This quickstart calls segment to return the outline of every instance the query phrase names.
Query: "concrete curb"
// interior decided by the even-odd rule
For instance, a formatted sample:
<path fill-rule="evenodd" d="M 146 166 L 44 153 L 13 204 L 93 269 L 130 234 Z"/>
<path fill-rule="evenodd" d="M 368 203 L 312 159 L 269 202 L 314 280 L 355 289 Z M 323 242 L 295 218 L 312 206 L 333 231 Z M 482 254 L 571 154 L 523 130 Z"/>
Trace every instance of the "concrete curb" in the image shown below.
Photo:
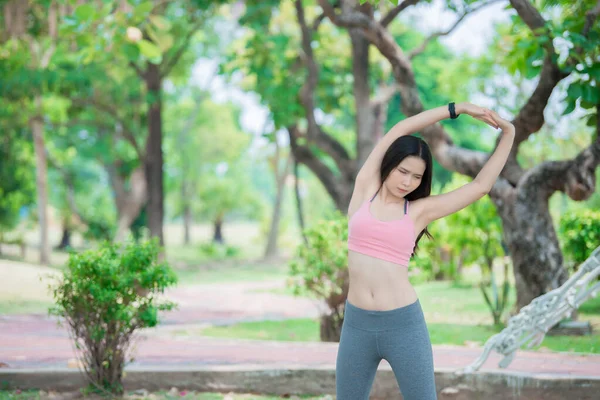
<path fill-rule="evenodd" d="M 281 395 L 335 394 L 335 367 L 331 365 L 321 367 L 294 365 L 288 367 L 261 365 L 230 365 L 224 366 L 189 367 L 126 367 L 124 382 L 126 390 L 146 389 L 150 391 L 169 389 L 173 387 L 204 392 L 230 392 Z M 472 400 L 540 399 L 549 400 L 569 399 L 574 400 L 594 399 L 600 391 L 600 377 L 570 376 L 546 374 L 536 376 L 512 372 L 481 371 L 473 374 L 455 375 L 453 370 L 439 370 L 435 372 L 439 399 Z M 23 389 L 55 390 L 60 392 L 75 391 L 85 386 L 84 373 L 74 369 L 0 369 L 0 386 L 4 389 Z M 370 397 L 394 400 L 403 398 L 398 394 L 398 387 L 391 368 L 382 366 L 378 371 Z"/>

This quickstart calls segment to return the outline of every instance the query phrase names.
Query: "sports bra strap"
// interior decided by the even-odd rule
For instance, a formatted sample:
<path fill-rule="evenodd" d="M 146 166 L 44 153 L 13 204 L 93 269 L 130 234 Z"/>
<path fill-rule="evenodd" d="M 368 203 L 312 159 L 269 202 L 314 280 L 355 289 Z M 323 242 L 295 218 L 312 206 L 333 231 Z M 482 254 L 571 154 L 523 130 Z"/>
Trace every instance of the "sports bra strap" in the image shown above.
<path fill-rule="evenodd" d="M 404 206 L 404 212 L 405 216 L 407 214 L 408 206 L 408 200 L 405 199 Z M 371 203 L 377 195 L 379 191 L 379 189 L 373 196 L 370 200 Z"/>
<path fill-rule="evenodd" d="M 370 202 L 372 202 L 379 192 L 380 189 L 378 189 L 378 190 L 373 196 L 370 200 Z"/>

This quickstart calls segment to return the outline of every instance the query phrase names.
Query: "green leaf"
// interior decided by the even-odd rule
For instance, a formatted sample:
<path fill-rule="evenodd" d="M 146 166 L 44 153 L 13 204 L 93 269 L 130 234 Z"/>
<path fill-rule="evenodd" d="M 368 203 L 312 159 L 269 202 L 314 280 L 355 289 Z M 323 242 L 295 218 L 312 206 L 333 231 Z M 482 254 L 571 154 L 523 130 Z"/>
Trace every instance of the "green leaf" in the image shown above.
<path fill-rule="evenodd" d="M 574 110 L 576 106 L 576 101 L 573 99 L 569 99 L 566 107 L 562 115 L 567 115 L 574 111 Z"/>
<path fill-rule="evenodd" d="M 137 45 L 130 43 L 125 43 L 122 48 L 123 51 L 127 57 L 129 61 L 134 61 L 138 59 L 140 54 L 140 49 Z"/>
<path fill-rule="evenodd" d="M 173 46 L 174 40 L 173 36 L 169 34 L 164 34 L 159 37 L 158 44 L 160 49 L 163 53 L 170 49 Z"/>
<path fill-rule="evenodd" d="M 575 82 L 571 84 L 567 90 L 567 94 L 569 98 L 573 99 L 577 99 L 581 97 L 582 97 L 583 91 L 583 87 L 579 82 Z"/>
<path fill-rule="evenodd" d="M 590 85 L 585 85 L 582 89 L 582 96 L 581 96 L 584 101 L 595 104 L 599 102 L 600 100 L 600 96 L 599 89 L 598 87 L 594 87 Z"/>
<path fill-rule="evenodd" d="M 155 28 L 161 31 L 167 31 L 171 29 L 171 22 L 167 19 L 161 16 L 155 15 L 150 15 L 149 17 L 150 21 Z"/>
<path fill-rule="evenodd" d="M 600 82 L 600 65 L 599 63 L 595 63 L 597 64 L 594 64 L 585 70 L 590 76 L 598 82 Z"/>
<path fill-rule="evenodd" d="M 596 127 L 597 123 L 597 114 L 590 114 L 587 118 L 586 126 L 592 127 Z"/>
<path fill-rule="evenodd" d="M 89 4 L 83 4 L 76 8 L 75 12 L 74 13 L 76 17 L 77 17 L 79 21 L 89 21 L 93 19 L 95 15 L 95 10 L 93 6 Z"/>
<path fill-rule="evenodd" d="M 584 100 L 583 99 L 580 103 L 581 108 L 586 109 L 591 109 L 595 107 L 596 105 L 594 103 L 588 102 Z"/>
<path fill-rule="evenodd" d="M 159 48 L 153 43 L 147 40 L 143 39 L 137 43 L 141 52 L 146 58 L 150 59 L 154 59 L 158 58 L 162 56 L 162 54 Z"/>
<path fill-rule="evenodd" d="M 147 14 L 152 11 L 152 10 L 154 6 L 152 1 L 141 2 L 138 6 L 135 7 L 133 13 L 136 18 L 146 17 L 146 13 Z"/>

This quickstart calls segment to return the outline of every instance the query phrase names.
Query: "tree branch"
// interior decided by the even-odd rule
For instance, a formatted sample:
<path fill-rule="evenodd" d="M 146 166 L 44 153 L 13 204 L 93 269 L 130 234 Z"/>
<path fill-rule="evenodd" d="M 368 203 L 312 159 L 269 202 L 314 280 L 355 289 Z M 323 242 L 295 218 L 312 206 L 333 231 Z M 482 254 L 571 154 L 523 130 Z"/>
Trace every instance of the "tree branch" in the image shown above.
<path fill-rule="evenodd" d="M 531 30 L 534 31 L 541 28 L 544 28 L 546 22 L 543 17 L 535 7 L 529 0 L 509 0 L 513 8 L 516 10 L 520 17 Z"/>
<path fill-rule="evenodd" d="M 302 136 L 297 126 L 292 126 L 287 128 L 290 139 L 290 146 L 296 161 L 305 165 L 317 176 L 335 203 L 339 210 L 347 206 L 343 200 L 339 188 L 339 181 L 329 167 L 324 163 L 307 147 L 298 144 L 298 139 Z"/>
<path fill-rule="evenodd" d="M 316 136 L 318 129 L 314 112 L 315 107 L 314 100 L 314 95 L 318 82 L 318 68 L 315 61 L 313 51 L 311 45 L 312 32 L 308 29 L 305 18 L 303 5 L 301 0 L 296 0 L 295 5 L 297 14 L 297 18 L 301 29 L 301 36 L 302 50 L 304 54 L 303 60 L 308 72 L 308 76 L 300 91 L 300 99 L 305 109 L 308 126 L 308 137 Z"/>
<path fill-rule="evenodd" d="M 516 130 L 515 142 L 512 151 L 515 155 L 518 151 L 518 146 L 524 141 L 533 133 L 539 131 L 543 125 L 545 121 L 543 113 L 548 103 L 550 97 L 555 87 L 565 76 L 558 67 L 552 60 L 550 56 L 547 56 L 544 61 L 537 86 L 527 101 L 520 110 L 517 116 L 512 122 Z"/>
<path fill-rule="evenodd" d="M 399 91 L 400 87 L 396 84 L 380 87 L 379 93 L 373 98 L 372 98 L 370 102 L 372 107 L 378 106 L 382 104 L 388 103 L 395 94 Z"/>
<path fill-rule="evenodd" d="M 402 11 L 410 6 L 417 4 L 421 0 L 405 0 L 399 4 L 388 12 L 385 16 L 381 18 L 380 23 L 382 26 L 387 27 L 398 15 Z"/>
<path fill-rule="evenodd" d="M 200 27 L 204 21 L 200 18 L 192 27 L 183 40 L 182 44 L 168 61 L 166 59 L 162 62 L 163 67 L 160 71 L 160 77 L 162 78 L 168 75 L 172 69 L 177 63 L 184 52 L 188 47 L 191 40 L 193 36 Z"/>
<path fill-rule="evenodd" d="M 600 0 L 598 0 L 598 1 L 595 7 L 587 13 L 586 14 L 586 19 L 582 34 L 584 37 L 588 37 L 590 31 L 596 18 L 600 15 Z"/>
<path fill-rule="evenodd" d="M 523 199 L 541 198 L 546 199 L 550 197 L 554 192 L 559 191 L 565 192 L 570 198 L 576 201 L 580 201 L 588 199 L 595 192 L 595 170 L 600 163 L 600 137 L 597 136 L 595 141 L 588 147 L 578 154 L 574 159 L 565 161 L 551 161 L 540 164 L 528 171 L 519 185 L 521 189 L 519 195 Z"/>
<path fill-rule="evenodd" d="M 131 62 L 129 64 L 136 72 L 139 77 L 143 80 L 147 79 L 146 78 L 146 71 L 144 71 L 138 66 L 135 63 Z"/>
<path fill-rule="evenodd" d="M 552 36 L 549 30 L 546 26 L 546 21 L 541 14 L 529 0 L 509 0 L 512 6 L 517 12 L 519 16 L 527 26 L 528 26 L 535 36 L 539 36 L 544 34 L 540 31 L 544 30 L 548 37 L 552 39 Z M 544 45 L 549 55 L 553 55 L 556 53 L 553 44 L 553 40 L 547 40 Z"/>
<path fill-rule="evenodd" d="M 126 120 L 119 116 L 118 110 L 113 106 L 101 102 L 94 98 L 93 99 L 85 98 L 75 98 L 71 100 L 75 104 L 82 106 L 92 106 L 98 110 L 108 115 L 120 124 L 123 136 L 133 147 L 140 160 L 144 161 L 145 156 L 133 133 L 133 129 L 131 128 Z"/>
<path fill-rule="evenodd" d="M 337 14 L 333 8 L 329 5 L 327 0 L 318 0 L 330 20 L 336 25 L 348 28 L 361 28 L 366 36 L 371 42 L 390 63 L 392 67 L 392 73 L 402 95 L 401 107 L 404 114 L 408 116 L 416 115 L 424 110 L 418 91 L 413 70 L 410 61 L 402 51 L 388 31 L 380 24 L 359 12 L 349 12 L 342 14 Z M 474 178 L 490 156 L 486 153 L 455 147 L 450 137 L 438 122 L 422 130 L 422 135 L 428 143 L 437 161 L 445 168 Z"/>
<path fill-rule="evenodd" d="M 74 174 L 58 164 L 55 159 L 51 156 L 50 152 L 46 150 L 46 158 L 49 164 L 61 174 L 65 183 L 67 187 L 67 200 L 68 204 L 72 211 L 77 217 L 81 221 L 88 225 L 86 219 L 81 215 L 75 202 Z"/>
<path fill-rule="evenodd" d="M 492 1 L 485 2 L 478 5 L 473 8 L 467 7 L 466 9 L 455 22 L 451 27 L 444 31 L 439 31 L 434 33 L 427 37 L 419 47 L 413 50 L 409 54 L 409 58 L 411 59 L 425 51 L 428 44 L 432 41 L 442 36 L 446 36 L 456 29 L 460 24 L 467 16 L 480 10 L 485 7 L 504 0 L 490 0 Z"/>
<path fill-rule="evenodd" d="M 318 67 L 315 61 L 313 51 L 310 43 L 312 34 L 307 25 L 301 0 L 295 0 L 298 21 L 301 29 L 302 43 L 302 48 L 304 55 L 303 59 L 308 71 L 308 76 L 300 91 L 300 98 L 301 102 L 304 107 L 308 124 L 307 136 L 308 140 L 316 143 L 333 158 L 341 171 L 347 170 L 350 157 L 343 146 L 329 135 L 325 133 L 317 123 L 314 111 L 316 107 L 314 97 L 318 81 Z"/>

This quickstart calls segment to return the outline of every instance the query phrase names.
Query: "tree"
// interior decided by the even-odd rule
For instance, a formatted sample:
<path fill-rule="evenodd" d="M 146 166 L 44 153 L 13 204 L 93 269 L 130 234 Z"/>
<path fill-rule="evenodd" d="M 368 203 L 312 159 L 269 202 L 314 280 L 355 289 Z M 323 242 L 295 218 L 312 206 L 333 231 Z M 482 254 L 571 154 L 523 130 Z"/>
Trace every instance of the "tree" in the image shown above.
<path fill-rule="evenodd" d="M 83 32 L 79 37 L 79 41 L 85 45 L 80 48 L 80 56 L 84 62 L 100 62 L 104 64 L 113 64 L 130 67 L 145 86 L 143 95 L 146 105 L 144 123 L 147 133 L 144 144 L 138 142 L 135 146 L 143 163 L 143 170 L 138 170 L 136 176 L 138 181 L 143 177 L 145 181 L 145 190 L 147 197 L 148 225 L 151 235 L 159 238 L 161 244 L 164 244 L 163 231 L 164 208 L 163 157 L 163 82 L 172 73 L 177 70 L 178 63 L 183 59 L 189 62 L 184 55 L 194 37 L 225 0 L 212 1 L 206 0 L 192 0 L 181 2 L 147 1 L 134 5 L 126 1 L 121 0 L 107 3 L 98 9 L 89 4 L 79 5 L 76 11 L 77 19 L 70 26 L 70 32 Z M 119 116 L 119 110 L 113 110 L 112 114 L 122 120 Z"/>
<path fill-rule="evenodd" d="M 1 106 L 3 115 L 0 119 L 0 126 L 3 133 L 0 138 L 0 245 L 3 233 L 14 229 L 18 222 L 21 208 L 33 205 L 35 198 L 35 183 L 33 175 L 34 165 L 34 159 L 33 150 L 30 141 L 26 140 L 22 132 L 12 127 L 6 127 L 2 122 L 4 116 L 19 117 L 15 114 L 9 113 L 3 114 L 9 109 Z"/>
<path fill-rule="evenodd" d="M 578 201 L 588 198 L 595 190 L 595 170 L 600 160 L 600 140 L 597 133 L 600 128 L 597 117 L 599 68 L 597 42 L 599 33 L 596 21 L 600 8 L 589 1 L 573 3 L 559 2 L 560 19 L 551 21 L 545 19 L 536 7 L 526 0 L 511 0 L 510 4 L 519 17 L 513 18 L 513 33 L 508 43 L 513 54 L 522 60 L 516 72 L 537 75 L 537 85 L 512 121 L 516 128 L 516 137 L 514 149 L 505 168 L 490 194 L 503 221 L 504 238 L 513 261 L 517 290 L 518 307 L 528 304 L 534 298 L 564 283 L 567 278 L 559 245 L 548 209 L 548 199 L 555 191 L 564 191 L 572 199 Z M 546 161 L 528 170 L 523 169 L 517 159 L 519 145 L 544 125 L 544 111 L 550 97 L 559 83 L 568 77 L 573 80 L 567 92 L 570 109 L 577 103 L 592 110 L 589 120 L 596 131 L 593 142 L 573 159 L 565 161 Z M 415 72 L 412 66 L 411 57 L 396 44 L 386 25 L 412 2 L 402 2 L 377 21 L 368 3 L 356 8 L 341 0 L 341 14 L 328 0 L 318 0 L 327 17 L 335 24 L 352 32 L 360 30 L 365 39 L 372 43 L 389 62 L 394 80 L 399 86 L 402 99 L 402 109 L 405 115 L 415 115 L 424 109 L 415 81 Z M 472 177 L 476 176 L 487 159 L 488 154 L 480 151 L 470 151 L 456 145 L 441 124 L 435 124 L 422 132 L 439 163 L 447 169 Z M 562 36 L 573 45 L 566 53 L 560 54 L 552 42 L 559 32 L 567 32 Z M 463 6 L 463 14 L 476 7 L 469 2 Z"/>
<path fill-rule="evenodd" d="M 211 185 L 217 168 L 220 163 L 235 164 L 248 147 L 250 136 L 242 131 L 238 121 L 238 108 L 229 103 L 217 104 L 210 97 L 210 93 L 196 88 L 177 88 L 166 98 L 172 100 L 167 107 L 167 115 L 165 121 L 165 153 L 170 157 L 166 164 L 168 193 L 172 193 L 173 217 L 183 216 L 184 225 L 184 242 L 188 244 L 190 237 L 189 232 L 193 217 L 202 214 L 198 205 L 203 201 L 203 196 L 213 197 L 218 204 L 218 190 L 214 194 L 205 185 Z M 244 187 L 238 183 L 229 181 L 229 185 Z"/>
<path fill-rule="evenodd" d="M 314 2 L 283 2 L 272 0 L 246 2 L 246 13 L 239 21 L 248 28 L 247 34 L 232 46 L 229 60 L 222 69 L 235 78 L 235 72 L 242 72 L 244 78 L 239 83 L 243 88 L 257 92 L 272 114 L 275 127 L 287 129 L 294 160 L 306 166 L 320 181 L 338 210 L 346 212 L 352 192 L 356 173 L 389 123 L 387 117 L 399 115 L 393 110 L 389 110 L 388 104 L 398 104 L 404 101 L 396 98 L 400 86 L 389 78 L 389 62 L 382 56 L 369 50 L 372 45 L 359 29 L 350 30 L 349 35 L 331 24 L 325 23 L 327 16 Z M 438 54 L 428 48 L 419 49 L 418 35 L 406 33 L 410 27 L 399 27 L 396 33 L 402 40 L 412 43 L 419 54 L 447 63 L 447 54 Z M 465 97 L 468 93 L 465 86 L 457 86 L 459 95 Z M 424 91 L 431 90 L 432 83 L 424 80 Z M 430 73 L 435 68 L 434 64 L 423 63 Z M 370 15 L 374 10 L 363 6 L 362 11 Z M 394 18 L 389 14 L 387 24 Z"/>
<path fill-rule="evenodd" d="M 38 2 L 31 3 L 17 0 L 10 0 L 3 3 L 3 16 L 0 28 L 0 44 L 10 55 L 11 61 L 32 74 L 41 74 L 48 71 L 58 45 L 58 28 L 60 23 L 69 14 L 69 7 L 56 1 Z M 47 210 L 48 202 L 47 169 L 45 138 L 43 119 L 44 114 L 43 93 L 43 87 L 29 85 L 29 93 L 17 95 L 23 107 L 29 118 L 29 127 L 32 131 L 36 164 L 36 184 L 39 226 L 40 230 L 40 262 L 47 265 L 50 261 L 50 250 L 48 234 L 48 219 Z"/>
<path fill-rule="evenodd" d="M 286 183 L 291 165 L 293 161 L 293 156 L 288 153 L 286 157 L 282 146 L 279 142 L 275 133 L 272 139 L 275 148 L 275 152 L 270 161 L 271 166 L 274 174 L 274 178 L 276 186 L 276 192 L 270 226 L 264 256 L 265 259 L 276 257 L 278 252 L 277 242 L 279 233 L 279 227 L 281 218 L 282 208 L 284 200 Z M 299 210 L 299 217 L 300 225 L 302 228 L 303 222 L 301 215 L 301 210 Z M 299 194 L 297 194 L 297 199 L 299 199 Z"/>
<path fill-rule="evenodd" d="M 199 190 L 199 197 L 200 201 L 197 208 L 199 214 L 211 220 L 214 228 L 213 235 L 213 242 L 221 244 L 225 243 L 225 239 L 223 233 L 223 226 L 226 217 L 232 214 L 236 214 L 239 216 L 251 216 L 255 218 L 259 213 L 261 209 L 261 204 L 256 193 L 249 186 L 249 178 L 245 173 L 246 168 L 243 163 L 239 162 L 234 164 L 227 164 L 223 163 L 219 164 L 215 171 L 207 174 L 203 177 Z"/>

